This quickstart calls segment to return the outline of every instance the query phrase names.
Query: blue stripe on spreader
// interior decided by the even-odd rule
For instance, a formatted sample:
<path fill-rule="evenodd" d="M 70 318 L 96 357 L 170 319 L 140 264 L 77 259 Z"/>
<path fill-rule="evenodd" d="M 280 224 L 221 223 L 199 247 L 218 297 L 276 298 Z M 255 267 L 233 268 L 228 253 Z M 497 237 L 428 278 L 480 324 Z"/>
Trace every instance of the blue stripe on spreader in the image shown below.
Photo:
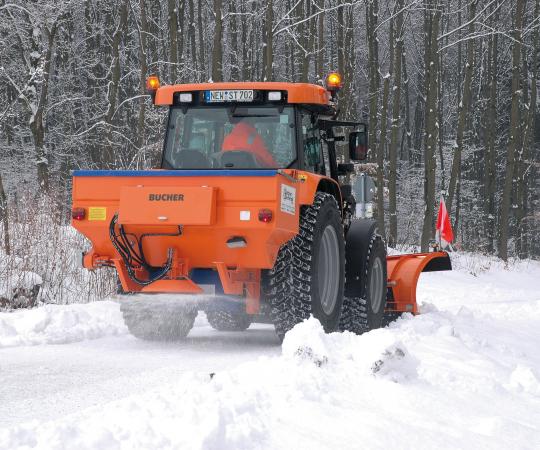
<path fill-rule="evenodd" d="M 147 171 L 137 170 L 73 170 L 73 176 L 86 177 L 172 177 L 176 177 L 219 176 L 262 177 L 271 177 L 277 175 L 277 170 L 270 170 L 266 169 L 256 170 L 246 170 L 242 169 L 232 170 L 224 170 L 217 169 L 213 170 L 151 170 Z"/>

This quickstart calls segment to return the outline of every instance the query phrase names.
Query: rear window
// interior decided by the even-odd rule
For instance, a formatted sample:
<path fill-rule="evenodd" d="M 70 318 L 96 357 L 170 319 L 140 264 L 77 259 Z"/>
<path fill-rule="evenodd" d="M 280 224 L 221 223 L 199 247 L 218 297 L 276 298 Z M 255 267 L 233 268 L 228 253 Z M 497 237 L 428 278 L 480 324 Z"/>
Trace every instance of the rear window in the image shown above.
<path fill-rule="evenodd" d="M 164 160 L 164 167 L 175 169 L 247 169 L 288 168 L 296 159 L 294 107 L 254 106 L 233 106 L 224 107 L 172 108 L 167 131 Z"/>

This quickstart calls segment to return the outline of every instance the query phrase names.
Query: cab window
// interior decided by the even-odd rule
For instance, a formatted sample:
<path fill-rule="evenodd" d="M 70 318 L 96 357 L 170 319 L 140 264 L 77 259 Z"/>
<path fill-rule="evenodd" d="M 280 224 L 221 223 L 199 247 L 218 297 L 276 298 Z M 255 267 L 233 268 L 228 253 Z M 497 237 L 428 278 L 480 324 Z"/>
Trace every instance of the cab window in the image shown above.
<path fill-rule="evenodd" d="M 304 159 L 304 164 L 305 170 L 316 173 L 324 173 L 324 165 L 322 163 L 323 159 L 320 135 L 320 131 L 313 116 L 309 113 L 304 113 L 302 116 L 302 136 Z"/>

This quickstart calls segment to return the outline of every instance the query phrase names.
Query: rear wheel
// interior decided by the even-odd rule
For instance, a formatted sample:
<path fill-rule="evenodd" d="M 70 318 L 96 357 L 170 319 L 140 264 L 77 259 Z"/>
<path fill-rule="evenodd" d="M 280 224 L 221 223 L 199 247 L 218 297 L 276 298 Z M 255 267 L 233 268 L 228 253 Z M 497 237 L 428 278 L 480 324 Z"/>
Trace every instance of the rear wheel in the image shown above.
<path fill-rule="evenodd" d="M 280 249 L 274 268 L 269 273 L 271 315 L 278 335 L 282 340 L 285 333 L 299 323 L 313 315 L 320 321 L 326 332 L 335 331 L 338 327 L 342 304 L 344 281 L 344 243 L 343 230 L 339 208 L 335 198 L 330 194 L 318 192 L 312 205 L 301 207 L 299 233 Z"/>
<path fill-rule="evenodd" d="M 250 327 L 252 321 L 251 316 L 245 313 L 233 313 L 221 310 L 216 310 L 214 311 L 207 311 L 206 314 L 208 321 L 213 328 L 219 331 L 243 331 Z"/>
<path fill-rule="evenodd" d="M 198 311 L 195 308 L 183 305 L 171 304 L 153 304 L 157 302 L 150 301 L 144 302 L 139 300 L 137 301 L 123 301 L 121 305 L 124 321 L 131 334 L 140 339 L 146 340 L 173 341 L 184 339 L 192 328 Z"/>

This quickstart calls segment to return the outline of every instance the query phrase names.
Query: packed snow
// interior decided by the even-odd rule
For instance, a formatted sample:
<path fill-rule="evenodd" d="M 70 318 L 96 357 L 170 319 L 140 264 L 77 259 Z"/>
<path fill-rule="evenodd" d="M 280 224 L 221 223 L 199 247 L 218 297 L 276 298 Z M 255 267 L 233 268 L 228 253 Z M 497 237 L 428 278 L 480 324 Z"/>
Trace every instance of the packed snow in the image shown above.
<path fill-rule="evenodd" d="M 540 445 L 540 298 L 537 285 L 540 274 L 539 262 L 516 262 L 506 266 L 494 259 L 464 254 L 453 254 L 454 272 L 422 274 L 418 292 L 422 315 L 407 315 L 385 328 L 357 336 L 350 333 L 325 334 L 317 320 L 309 319 L 287 334 L 281 348 L 270 326 L 254 325 L 245 333 L 221 333 L 211 330 L 201 315 L 188 341 L 176 345 L 141 342 L 126 333 L 116 302 L 63 306 L 0 314 L 0 373 L 4 381 L 0 389 L 0 418 L 0 449 L 36 448 L 57 449 L 324 449 L 335 448 L 358 449 L 460 448 L 475 449 L 539 449 Z"/>

